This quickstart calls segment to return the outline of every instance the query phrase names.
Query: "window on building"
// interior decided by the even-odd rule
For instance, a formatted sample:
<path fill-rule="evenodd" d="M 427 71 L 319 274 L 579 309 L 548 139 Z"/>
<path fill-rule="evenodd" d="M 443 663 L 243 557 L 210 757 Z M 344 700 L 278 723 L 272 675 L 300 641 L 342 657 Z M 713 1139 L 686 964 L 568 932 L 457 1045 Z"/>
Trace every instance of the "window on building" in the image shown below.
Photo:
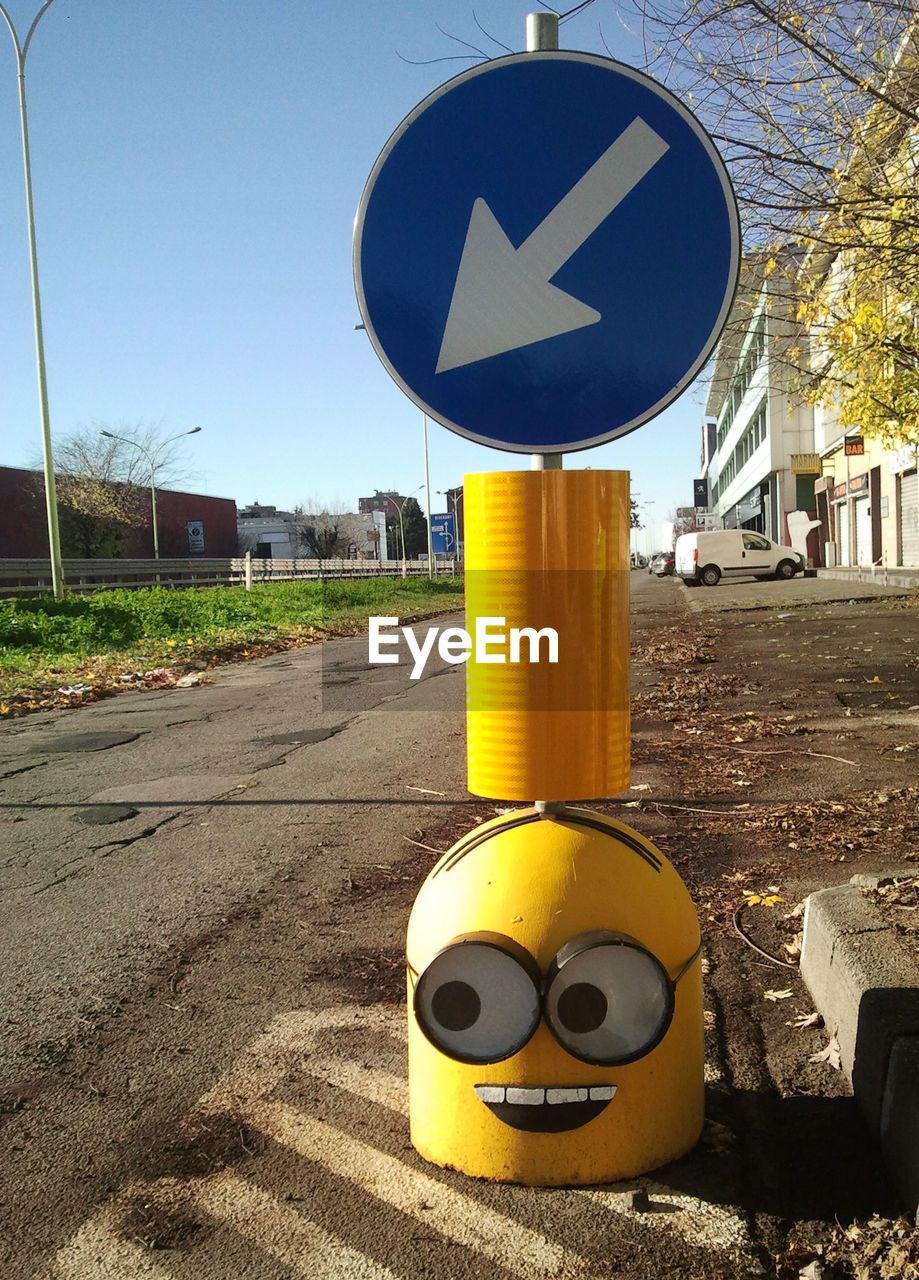
<path fill-rule="evenodd" d="M 751 332 L 751 337 L 736 366 L 725 399 L 718 431 L 718 443 L 721 448 L 730 431 L 734 418 L 753 379 L 755 373 L 764 357 L 766 349 L 766 322 L 765 313 L 761 312 Z"/>

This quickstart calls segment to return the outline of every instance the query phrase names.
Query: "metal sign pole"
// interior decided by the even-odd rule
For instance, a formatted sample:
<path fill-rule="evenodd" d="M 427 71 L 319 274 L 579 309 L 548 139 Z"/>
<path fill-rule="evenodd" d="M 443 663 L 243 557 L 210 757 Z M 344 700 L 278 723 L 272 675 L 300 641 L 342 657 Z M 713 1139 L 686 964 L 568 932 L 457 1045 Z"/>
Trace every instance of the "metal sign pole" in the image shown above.
<path fill-rule="evenodd" d="M 559 16 L 556 12 L 542 12 L 528 13 L 526 20 L 526 52 L 534 52 L 559 49 Z M 534 453 L 531 457 L 531 470 L 561 470 L 563 466 L 563 454 L 559 453 L 542 454 Z"/>
<path fill-rule="evenodd" d="M 54 0 L 46 0 L 33 21 L 26 38 L 21 46 L 13 23 L 4 6 L 0 3 L 0 14 L 5 20 L 13 40 L 17 60 L 19 103 L 32 293 L 37 370 L 41 423 L 44 475 L 52 582 L 54 598 L 59 600 L 63 598 L 64 580 L 60 541 L 55 477 L 54 473 L 38 271 L 26 98 L 25 65 L 30 42 L 40 20 Z"/>

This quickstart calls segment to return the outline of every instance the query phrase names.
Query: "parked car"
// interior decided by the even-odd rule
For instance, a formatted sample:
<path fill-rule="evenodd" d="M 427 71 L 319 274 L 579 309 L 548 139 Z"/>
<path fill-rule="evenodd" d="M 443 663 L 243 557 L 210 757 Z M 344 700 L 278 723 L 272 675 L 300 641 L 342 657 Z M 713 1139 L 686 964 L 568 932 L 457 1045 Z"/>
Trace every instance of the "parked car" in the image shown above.
<path fill-rule="evenodd" d="M 674 551 L 661 552 L 654 556 L 649 565 L 649 573 L 653 573 L 660 577 L 671 575 L 674 573 L 675 560 Z"/>
<path fill-rule="evenodd" d="M 659 551 L 658 552 L 654 552 L 649 556 L 648 563 L 648 571 L 650 575 L 655 572 L 654 565 L 658 557 L 666 553 Z"/>
<path fill-rule="evenodd" d="M 689 585 L 715 586 L 723 578 L 754 577 L 760 580 L 770 578 L 789 579 L 805 569 L 804 557 L 792 548 L 774 543 L 763 535 L 749 530 L 735 529 L 684 534 L 677 539 L 675 551 L 675 572 Z"/>

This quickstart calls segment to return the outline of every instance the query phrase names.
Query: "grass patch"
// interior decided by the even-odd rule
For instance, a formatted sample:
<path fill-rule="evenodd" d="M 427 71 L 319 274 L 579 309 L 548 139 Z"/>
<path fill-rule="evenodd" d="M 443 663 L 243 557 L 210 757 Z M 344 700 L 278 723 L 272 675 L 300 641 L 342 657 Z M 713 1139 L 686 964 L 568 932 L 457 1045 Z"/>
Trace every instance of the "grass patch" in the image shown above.
<path fill-rule="evenodd" d="M 0 715 L 20 714 L 38 706 L 61 705 L 54 696 L 61 687 L 80 687 L 80 695 L 66 694 L 66 706 L 116 687 L 132 672 L 141 677 L 147 668 L 167 666 L 180 671 L 201 670 L 221 662 L 256 656 L 279 649 L 364 629 L 369 616 L 384 615 L 406 619 L 463 608 L 462 579 L 384 578 L 376 579 L 305 581 L 256 584 L 249 593 L 243 587 L 114 589 L 86 596 L 69 595 L 59 602 L 46 595 L 0 600 Z"/>

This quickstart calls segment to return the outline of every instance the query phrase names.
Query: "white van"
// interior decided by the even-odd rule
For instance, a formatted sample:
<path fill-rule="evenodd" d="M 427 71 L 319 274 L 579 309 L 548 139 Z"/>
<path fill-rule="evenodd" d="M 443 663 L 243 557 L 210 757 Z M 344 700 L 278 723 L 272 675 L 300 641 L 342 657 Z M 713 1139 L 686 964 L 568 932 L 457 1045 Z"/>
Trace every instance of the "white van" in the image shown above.
<path fill-rule="evenodd" d="M 776 544 L 763 535 L 749 530 L 734 529 L 718 531 L 688 533 L 677 538 L 675 550 L 675 572 L 689 585 L 715 586 L 722 577 L 734 578 L 745 577 L 789 579 L 806 568 L 803 557 L 791 547 Z"/>

